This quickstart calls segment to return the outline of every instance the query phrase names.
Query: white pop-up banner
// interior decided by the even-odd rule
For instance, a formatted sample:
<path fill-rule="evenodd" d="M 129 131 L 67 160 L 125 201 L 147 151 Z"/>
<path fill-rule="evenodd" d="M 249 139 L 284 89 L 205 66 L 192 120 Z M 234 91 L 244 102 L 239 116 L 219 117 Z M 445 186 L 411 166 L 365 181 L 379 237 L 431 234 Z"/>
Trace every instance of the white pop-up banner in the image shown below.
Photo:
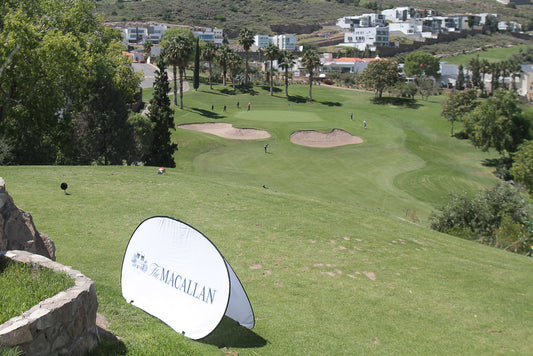
<path fill-rule="evenodd" d="M 201 233 L 185 223 L 169 217 L 152 217 L 141 223 L 133 233 L 125 252 L 122 268 L 121 282 L 122 294 L 126 301 L 140 308 L 161 320 L 178 332 L 192 339 L 200 339 L 211 333 L 220 323 L 225 314 L 243 326 L 252 329 L 255 322 L 252 307 L 241 283 L 229 264 L 211 241 Z"/>

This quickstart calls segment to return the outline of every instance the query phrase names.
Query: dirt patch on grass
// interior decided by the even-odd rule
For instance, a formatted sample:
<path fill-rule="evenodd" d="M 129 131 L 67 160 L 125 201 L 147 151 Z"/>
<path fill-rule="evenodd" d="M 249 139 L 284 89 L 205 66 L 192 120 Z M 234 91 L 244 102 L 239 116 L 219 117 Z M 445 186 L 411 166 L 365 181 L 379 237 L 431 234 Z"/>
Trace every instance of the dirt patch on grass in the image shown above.
<path fill-rule="evenodd" d="M 247 128 L 237 128 L 233 127 L 231 123 L 198 123 L 196 124 L 187 124 L 179 125 L 178 128 L 203 132 L 215 135 L 220 137 L 232 139 L 251 140 L 260 139 L 264 139 L 272 136 L 266 131 L 262 130 Z"/>
<path fill-rule="evenodd" d="M 319 147 L 323 148 L 328 147 L 333 147 L 351 144 L 358 144 L 364 141 L 360 138 L 340 129 L 333 129 L 330 133 L 325 133 L 311 130 L 297 131 L 290 135 L 290 141 L 295 144 L 311 147 Z"/>

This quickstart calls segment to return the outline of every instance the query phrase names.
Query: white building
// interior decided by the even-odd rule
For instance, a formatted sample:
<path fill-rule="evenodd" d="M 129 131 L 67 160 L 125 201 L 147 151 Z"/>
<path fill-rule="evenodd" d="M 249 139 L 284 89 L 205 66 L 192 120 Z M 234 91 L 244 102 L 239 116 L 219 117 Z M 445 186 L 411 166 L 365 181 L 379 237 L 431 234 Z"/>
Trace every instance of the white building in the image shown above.
<path fill-rule="evenodd" d="M 391 22 L 403 22 L 407 21 L 411 19 L 417 19 L 430 16 L 436 16 L 437 12 L 433 10 L 424 9 L 420 9 L 412 7 L 395 7 L 397 8 L 387 9 L 380 12 L 384 17 L 386 21 Z"/>
<path fill-rule="evenodd" d="M 393 22 L 403 22 L 415 17 L 416 8 L 412 7 L 395 7 L 397 8 L 387 9 L 380 12 L 385 18 L 386 21 Z"/>
<path fill-rule="evenodd" d="M 353 30 L 355 28 L 366 27 L 385 26 L 386 24 L 385 17 L 380 14 L 364 14 L 357 16 L 350 16 L 339 18 L 337 21 L 337 26 L 345 29 L 349 29 Z"/>
<path fill-rule="evenodd" d="M 255 35 L 254 38 L 254 46 L 258 48 L 255 49 L 263 49 L 267 47 L 269 43 L 273 42 L 272 41 L 271 37 L 267 35 Z"/>
<path fill-rule="evenodd" d="M 354 29 L 354 31 L 345 33 L 344 38 L 344 43 L 340 44 L 340 46 L 345 46 L 352 47 L 356 48 L 360 50 L 364 50 L 368 46 L 371 50 L 375 50 L 378 47 L 389 46 L 389 28 L 376 26 L 377 27 L 359 28 Z"/>
<path fill-rule="evenodd" d="M 146 27 L 129 27 L 122 30 L 124 44 L 131 44 L 136 43 L 141 44 L 148 40 L 149 40 L 154 44 L 159 44 L 164 31 L 168 28 L 166 25 L 149 25 Z"/>
<path fill-rule="evenodd" d="M 281 35 L 277 35 L 272 37 L 272 43 L 273 43 L 281 50 L 296 50 L 297 36 L 293 34 L 283 34 Z"/>
<path fill-rule="evenodd" d="M 517 86 L 518 95 L 526 97 L 528 102 L 533 102 L 533 65 L 526 64 L 521 65 L 520 81 Z"/>
<path fill-rule="evenodd" d="M 210 42 L 214 43 L 217 47 L 221 46 L 223 43 L 223 29 L 215 28 L 204 28 L 206 29 L 196 31 L 192 31 L 194 36 L 199 38 L 207 43 Z"/>
<path fill-rule="evenodd" d="M 499 21 L 498 24 L 498 30 L 501 31 L 505 31 L 516 32 L 521 31 L 521 24 L 514 21 Z"/>
<path fill-rule="evenodd" d="M 139 27 L 130 27 L 123 29 L 123 37 L 125 44 L 141 43 L 146 36 L 148 35 L 147 28 Z"/>
<path fill-rule="evenodd" d="M 377 60 L 374 58 L 351 58 L 347 57 L 339 58 L 334 59 L 325 57 L 322 66 L 322 70 L 328 72 L 333 72 L 350 73 L 357 74 L 363 72 L 371 61 Z"/>
<path fill-rule="evenodd" d="M 390 32 L 400 32 L 407 35 L 412 35 L 422 33 L 423 21 L 419 19 L 411 19 L 404 22 L 397 22 L 389 23 L 388 27 Z"/>
<path fill-rule="evenodd" d="M 254 44 L 252 50 L 265 49 L 271 42 L 275 45 L 281 50 L 296 50 L 297 36 L 293 34 L 284 34 L 280 35 L 276 35 L 271 37 L 266 35 L 254 35 Z"/>

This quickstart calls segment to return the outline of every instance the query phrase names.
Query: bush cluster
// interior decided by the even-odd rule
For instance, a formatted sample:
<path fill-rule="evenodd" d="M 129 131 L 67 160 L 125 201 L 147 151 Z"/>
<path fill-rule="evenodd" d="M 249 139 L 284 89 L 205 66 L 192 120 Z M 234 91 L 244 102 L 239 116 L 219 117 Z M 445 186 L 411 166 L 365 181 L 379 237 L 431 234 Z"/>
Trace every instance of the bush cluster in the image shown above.
<path fill-rule="evenodd" d="M 482 191 L 472 198 L 465 193 L 451 193 L 448 203 L 430 216 L 430 225 L 432 229 L 449 234 L 518 253 L 531 253 L 533 241 L 533 223 L 529 214 L 530 206 L 528 199 L 517 189 L 509 183 L 502 182 L 495 187 Z"/>

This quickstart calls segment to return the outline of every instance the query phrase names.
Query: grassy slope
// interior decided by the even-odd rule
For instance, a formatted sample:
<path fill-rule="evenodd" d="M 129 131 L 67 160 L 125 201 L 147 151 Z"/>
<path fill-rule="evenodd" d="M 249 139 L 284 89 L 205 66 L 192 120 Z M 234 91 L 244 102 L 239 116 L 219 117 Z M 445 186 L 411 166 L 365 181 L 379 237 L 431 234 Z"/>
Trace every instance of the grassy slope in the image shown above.
<path fill-rule="evenodd" d="M 268 33 L 270 24 L 308 24 L 334 22 L 339 17 L 373 12 L 363 7 L 355 7 L 353 3 L 324 0 L 255 0 L 248 1 L 238 0 L 172 0 L 168 1 L 158 0 L 128 1 L 102 0 L 97 3 L 99 11 L 103 13 L 106 21 L 153 21 L 200 26 L 215 26 L 221 28 L 239 30 L 245 26 L 264 33 Z M 515 20 L 519 22 L 526 22 L 533 14 L 533 5 L 522 5 L 513 10 L 494 0 L 471 0 L 451 1 L 429 0 L 411 0 L 409 6 L 436 10 L 443 14 L 467 12 L 481 13 L 485 12 L 501 14 L 504 20 Z M 405 1 L 400 0 L 377 1 L 384 8 L 390 8 L 396 6 L 406 6 Z"/>
<path fill-rule="evenodd" d="M 255 141 L 226 140 L 212 135 L 178 129 L 175 135 L 181 146 L 176 156 L 178 167 L 159 177 L 152 167 L 2 167 L 1 172 L 16 203 L 33 214 L 37 228 L 52 236 L 58 248 L 58 261 L 73 266 L 95 280 L 101 311 L 111 322 L 111 329 L 123 338 L 129 354 L 210 354 L 222 354 L 221 345 L 244 354 L 492 354 L 502 351 L 532 353 L 530 327 L 533 287 L 529 280 L 533 260 L 433 232 L 427 228 L 427 215 L 453 189 L 475 190 L 496 183 L 489 170 L 480 161 L 491 156 L 473 149 L 468 143 L 449 138 L 449 124 L 439 117 L 442 97 L 433 97 L 413 108 L 371 105 L 369 93 L 313 87 L 314 104 L 297 102 L 306 95 L 306 86 L 291 86 L 292 103 L 281 97 L 270 98 L 265 90 L 256 87 L 256 94 L 225 95 L 220 85 L 212 93 L 203 85 L 198 92 L 185 93 L 185 110 L 177 113 L 177 124 L 209 121 L 232 122 L 235 126 L 267 129 L 272 135 L 271 139 Z M 141 310 L 128 306 L 120 295 L 120 271 L 123 253 L 131 233 L 140 222 L 152 215 L 172 215 L 196 227 L 210 238 L 230 262 L 249 295 L 258 321 L 252 332 L 225 321 L 223 327 L 201 343 L 187 340 Z M 325 149 L 310 148 L 292 145 L 287 138 L 294 130 L 309 129 L 328 130 L 339 127 L 363 138 L 364 144 Z M 63 180 L 69 183 L 69 195 L 64 195 L 58 187 Z M 249 100 L 252 104 L 252 112 L 234 107 L 238 99 L 243 109 Z M 263 145 L 269 142 L 272 154 L 264 154 Z M 369 122 L 368 130 L 361 128 L 363 118 Z M 229 107 L 226 115 L 219 109 L 225 104 Z M 355 121 L 348 120 L 353 110 Z M 209 113 L 213 103 L 216 113 Z"/>
<path fill-rule="evenodd" d="M 480 60 L 485 59 L 492 63 L 497 62 L 508 60 L 511 56 L 520 52 L 521 51 L 526 51 L 531 46 L 522 45 L 506 48 L 494 48 L 488 49 L 484 51 L 472 54 L 462 54 L 457 56 L 444 58 L 443 61 L 449 64 L 461 64 L 464 66 L 468 65 L 471 59 L 476 58 L 478 55 Z"/>

